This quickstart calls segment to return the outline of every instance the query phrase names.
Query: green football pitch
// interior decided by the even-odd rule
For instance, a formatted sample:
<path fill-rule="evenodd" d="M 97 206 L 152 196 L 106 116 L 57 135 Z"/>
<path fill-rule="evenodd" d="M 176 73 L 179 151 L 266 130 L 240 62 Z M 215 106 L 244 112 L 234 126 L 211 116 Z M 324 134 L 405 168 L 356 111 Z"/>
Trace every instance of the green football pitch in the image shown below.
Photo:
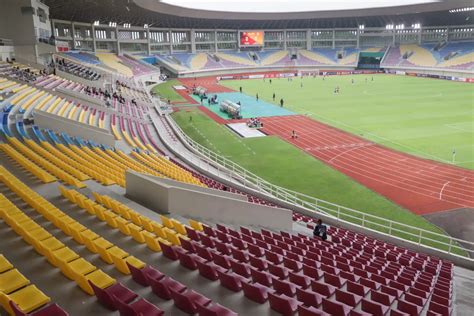
<path fill-rule="evenodd" d="M 276 104 L 283 98 L 287 109 L 310 117 L 392 148 L 418 156 L 447 163 L 454 163 L 461 167 L 474 169 L 474 85 L 460 82 L 403 76 L 387 75 L 378 75 L 372 76 L 362 75 L 344 76 L 312 77 L 296 78 L 291 81 L 284 79 L 272 79 L 272 83 L 267 79 L 221 81 L 221 84 L 238 91 L 241 86 L 244 93 L 252 96 L 258 93 L 261 99 Z M 340 90 L 339 95 L 333 92 L 337 86 Z M 273 93 L 277 94 L 274 102 L 272 98 Z"/>

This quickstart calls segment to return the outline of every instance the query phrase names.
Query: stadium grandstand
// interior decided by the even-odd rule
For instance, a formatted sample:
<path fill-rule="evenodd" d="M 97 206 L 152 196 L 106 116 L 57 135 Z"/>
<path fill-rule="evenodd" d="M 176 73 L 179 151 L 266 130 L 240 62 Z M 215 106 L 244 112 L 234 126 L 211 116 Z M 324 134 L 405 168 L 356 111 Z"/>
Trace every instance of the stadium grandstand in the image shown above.
<path fill-rule="evenodd" d="M 474 86 L 474 4 L 466 0 L 269 1 L 107 0 L 0 0 L 0 289 L 0 315 L 177 315 L 223 316 L 240 315 L 312 315 L 465 316 L 474 314 Z"/>

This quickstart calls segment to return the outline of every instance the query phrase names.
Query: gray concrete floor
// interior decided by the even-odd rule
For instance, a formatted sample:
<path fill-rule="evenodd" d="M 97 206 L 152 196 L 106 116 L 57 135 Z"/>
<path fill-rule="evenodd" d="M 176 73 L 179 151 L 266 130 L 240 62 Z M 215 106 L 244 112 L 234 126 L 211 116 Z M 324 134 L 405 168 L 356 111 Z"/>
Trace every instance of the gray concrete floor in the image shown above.
<path fill-rule="evenodd" d="M 429 221 L 446 231 L 448 235 L 460 239 L 468 241 L 474 243 L 474 208 L 461 208 L 459 209 L 449 210 L 441 212 L 437 212 L 432 214 L 428 214 L 423 216 Z M 460 246 L 462 246 L 473 251 L 470 254 L 473 259 L 474 257 L 474 245 L 465 244 Z"/>

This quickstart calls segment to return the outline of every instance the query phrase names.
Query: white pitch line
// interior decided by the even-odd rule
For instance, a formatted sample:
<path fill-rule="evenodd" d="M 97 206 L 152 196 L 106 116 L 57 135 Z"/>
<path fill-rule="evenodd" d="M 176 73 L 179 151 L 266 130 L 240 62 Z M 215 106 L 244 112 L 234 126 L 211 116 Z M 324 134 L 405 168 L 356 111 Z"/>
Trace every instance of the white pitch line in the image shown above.
<path fill-rule="evenodd" d="M 440 201 L 442 199 L 442 195 L 443 191 L 445 188 L 450 182 L 451 181 L 447 181 L 443 186 L 440 192 L 439 197 Z"/>

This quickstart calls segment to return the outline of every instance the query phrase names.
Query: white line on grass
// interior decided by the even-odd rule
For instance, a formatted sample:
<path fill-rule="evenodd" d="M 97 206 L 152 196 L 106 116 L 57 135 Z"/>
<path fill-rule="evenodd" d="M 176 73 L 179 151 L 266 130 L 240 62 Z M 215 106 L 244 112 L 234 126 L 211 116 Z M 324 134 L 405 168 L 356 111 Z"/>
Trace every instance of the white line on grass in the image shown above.
<path fill-rule="evenodd" d="M 445 124 L 443 125 L 449 128 L 450 128 L 464 132 L 472 133 L 474 130 L 472 129 L 468 130 L 470 129 L 465 129 L 461 127 L 461 128 L 456 126 L 456 124 Z"/>

